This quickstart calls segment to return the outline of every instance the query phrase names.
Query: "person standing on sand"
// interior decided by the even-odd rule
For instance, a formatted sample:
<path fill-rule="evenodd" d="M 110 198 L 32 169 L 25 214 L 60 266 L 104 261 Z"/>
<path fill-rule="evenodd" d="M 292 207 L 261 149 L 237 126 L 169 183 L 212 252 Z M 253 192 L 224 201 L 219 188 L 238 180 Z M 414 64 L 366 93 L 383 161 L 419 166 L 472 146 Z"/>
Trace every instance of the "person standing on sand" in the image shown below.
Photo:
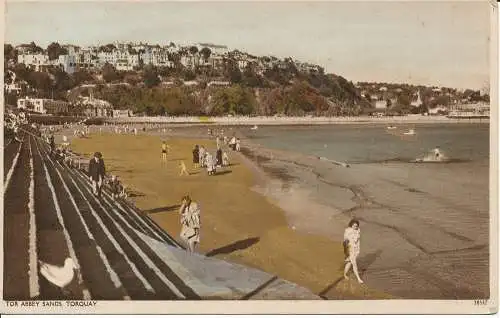
<path fill-rule="evenodd" d="M 346 262 L 344 270 L 344 277 L 347 281 L 349 279 L 347 275 L 352 265 L 352 269 L 359 283 L 363 284 L 358 271 L 357 262 L 357 258 L 360 253 L 360 234 L 359 221 L 353 218 L 349 223 L 346 229 L 345 228 L 343 246 L 344 244 L 344 252 L 346 257 L 345 262 Z"/>
<path fill-rule="evenodd" d="M 442 159 L 441 158 L 441 154 L 439 146 L 437 146 L 434 150 L 435 159 L 438 160 Z"/>
<path fill-rule="evenodd" d="M 163 141 L 162 144 L 162 162 L 165 163 L 167 162 L 167 154 L 169 146 L 167 145 L 165 141 Z"/>
<path fill-rule="evenodd" d="M 206 154 L 205 161 L 205 162 L 207 169 L 207 171 L 208 175 L 214 175 L 215 173 L 215 166 L 214 162 L 213 157 L 208 151 Z"/>
<path fill-rule="evenodd" d="M 200 167 L 205 167 L 205 157 L 206 151 L 204 147 L 205 146 L 200 146 L 199 151 L 199 163 Z"/>
<path fill-rule="evenodd" d="M 240 140 L 238 137 L 236 140 L 236 144 L 235 149 L 236 151 L 240 152 L 241 148 Z"/>
<path fill-rule="evenodd" d="M 198 168 L 199 164 L 199 146 L 197 145 L 196 144 L 192 152 L 193 156 L 193 164 L 195 168 Z"/>
<path fill-rule="evenodd" d="M 223 160 L 223 166 L 226 167 L 230 165 L 230 164 L 229 158 L 226 152 L 224 151 L 222 156 Z"/>
<path fill-rule="evenodd" d="M 104 162 L 102 158 L 102 154 L 99 152 L 94 153 L 94 158 L 91 159 L 89 163 L 89 169 L 88 174 L 93 186 L 93 194 L 100 198 L 101 196 L 102 185 L 103 185 L 105 174 L 105 167 Z"/>
<path fill-rule="evenodd" d="M 223 165 L 223 155 L 222 151 L 220 147 L 218 147 L 216 154 L 216 166 L 222 167 Z"/>
<path fill-rule="evenodd" d="M 180 210 L 179 210 L 181 222 L 181 231 L 180 235 L 181 239 L 187 246 L 189 252 L 194 252 L 196 246 L 200 241 L 200 209 L 197 203 L 192 201 L 189 195 L 185 195 L 182 199 L 181 204 Z"/>

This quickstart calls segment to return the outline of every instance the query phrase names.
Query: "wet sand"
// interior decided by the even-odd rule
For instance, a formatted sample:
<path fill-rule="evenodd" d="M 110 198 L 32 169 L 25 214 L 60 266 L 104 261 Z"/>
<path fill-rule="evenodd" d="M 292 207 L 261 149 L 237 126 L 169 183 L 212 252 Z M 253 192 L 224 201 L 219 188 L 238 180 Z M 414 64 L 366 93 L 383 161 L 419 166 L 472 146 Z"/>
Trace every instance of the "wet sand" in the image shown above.
<path fill-rule="evenodd" d="M 396 296 L 406 298 L 439 299 L 460 299 L 487 298 L 489 294 L 489 206 L 488 162 L 435 164 L 388 163 L 352 165 L 347 168 L 302 155 L 267 149 L 250 144 L 245 154 L 256 161 L 265 170 L 274 171 L 274 180 L 259 190 L 277 201 L 286 213 L 289 224 L 304 233 L 313 233 L 336 240 L 341 240 L 344 226 L 353 216 L 361 221 L 362 237 L 360 261 L 367 284 Z"/>

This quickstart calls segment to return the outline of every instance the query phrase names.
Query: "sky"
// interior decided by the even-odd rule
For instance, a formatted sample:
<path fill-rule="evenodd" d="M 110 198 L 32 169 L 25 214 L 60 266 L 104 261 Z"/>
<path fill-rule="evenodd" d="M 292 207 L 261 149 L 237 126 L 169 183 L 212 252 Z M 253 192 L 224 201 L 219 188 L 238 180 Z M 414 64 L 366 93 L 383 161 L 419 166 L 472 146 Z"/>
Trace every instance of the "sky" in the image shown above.
<path fill-rule="evenodd" d="M 154 44 L 207 42 L 226 45 L 232 49 L 239 49 L 255 55 L 273 55 L 279 57 L 290 57 L 322 65 L 327 72 L 340 75 L 351 81 L 371 81 L 444 86 L 448 87 L 482 89 L 489 84 L 490 17 L 491 5 L 486 1 L 463 2 L 440 1 L 430 2 L 417 1 L 392 2 L 382 1 L 360 2 L 252 2 L 188 2 L 184 1 L 170 2 L 119 1 L 107 2 L 23 2 L 10 0 L 5 4 L 5 42 L 13 44 L 28 43 L 32 41 L 45 48 L 52 42 L 81 45 L 104 44 L 116 41 L 141 41 Z"/>

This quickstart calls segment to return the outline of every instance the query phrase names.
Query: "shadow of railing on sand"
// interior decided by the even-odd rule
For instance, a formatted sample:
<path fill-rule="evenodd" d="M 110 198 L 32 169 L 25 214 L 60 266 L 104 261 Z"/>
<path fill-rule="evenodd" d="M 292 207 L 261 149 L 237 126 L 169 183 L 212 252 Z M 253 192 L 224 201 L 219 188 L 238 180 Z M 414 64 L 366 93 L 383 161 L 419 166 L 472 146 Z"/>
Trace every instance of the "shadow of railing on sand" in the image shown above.
<path fill-rule="evenodd" d="M 229 254 L 237 250 L 243 250 L 259 242 L 261 238 L 255 237 L 251 238 L 249 238 L 242 240 L 237 241 L 228 245 L 215 249 L 205 254 L 205 256 L 210 257 L 221 254 Z"/>
<path fill-rule="evenodd" d="M 174 205 L 170 206 L 166 206 L 142 211 L 147 214 L 159 213 L 163 212 L 167 212 L 174 211 L 180 208 L 180 205 Z"/>

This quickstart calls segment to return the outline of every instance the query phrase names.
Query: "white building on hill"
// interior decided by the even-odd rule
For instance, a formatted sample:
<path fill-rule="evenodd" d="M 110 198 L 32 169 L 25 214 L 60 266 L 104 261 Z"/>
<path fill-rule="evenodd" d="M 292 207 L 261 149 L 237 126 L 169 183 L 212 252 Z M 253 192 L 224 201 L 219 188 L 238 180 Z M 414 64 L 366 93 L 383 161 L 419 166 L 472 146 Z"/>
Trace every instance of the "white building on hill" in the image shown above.
<path fill-rule="evenodd" d="M 49 56 L 45 54 L 19 54 L 18 57 L 18 63 L 20 64 L 24 64 L 28 67 L 32 68 L 36 71 L 43 71 L 45 70 L 52 65 L 51 61 L 49 60 Z"/>

